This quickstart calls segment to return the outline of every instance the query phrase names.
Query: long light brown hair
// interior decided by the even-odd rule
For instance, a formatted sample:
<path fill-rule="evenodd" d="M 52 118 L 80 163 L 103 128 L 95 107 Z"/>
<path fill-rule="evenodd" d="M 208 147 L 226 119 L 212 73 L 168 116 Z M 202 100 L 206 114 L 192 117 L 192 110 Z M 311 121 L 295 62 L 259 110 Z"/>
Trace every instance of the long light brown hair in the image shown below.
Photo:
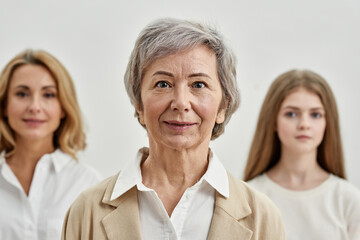
<path fill-rule="evenodd" d="M 16 145 L 15 134 L 4 115 L 4 110 L 6 105 L 8 88 L 13 72 L 20 66 L 27 64 L 32 64 L 44 66 L 52 75 L 57 85 L 59 100 L 62 108 L 65 113 L 65 117 L 61 121 L 60 125 L 54 134 L 53 144 L 55 148 L 59 148 L 64 152 L 76 159 L 76 153 L 78 150 L 82 150 L 86 147 L 85 136 L 83 129 L 83 124 L 80 109 L 79 107 L 73 82 L 69 74 L 63 65 L 53 56 L 47 52 L 42 50 L 32 51 L 34 50 L 25 50 L 13 58 L 4 68 L 0 76 L 0 104 L 1 108 L 0 115 L 0 152 L 5 150 L 7 157 L 16 151 Z"/>
<path fill-rule="evenodd" d="M 319 96 L 325 109 L 326 123 L 326 127 L 323 139 L 318 148 L 317 153 L 317 160 L 320 166 L 326 171 L 345 179 L 346 177 L 345 171 L 342 145 L 340 133 L 339 119 L 336 102 L 333 93 L 324 78 L 314 72 L 307 70 L 291 70 L 279 76 L 272 84 L 265 98 L 260 112 L 254 137 L 253 139 L 244 173 L 244 180 L 247 181 L 267 171 L 277 164 L 280 158 L 281 150 L 281 144 L 276 131 L 276 119 L 282 103 L 285 98 L 291 93 L 301 87 L 313 92 Z"/>

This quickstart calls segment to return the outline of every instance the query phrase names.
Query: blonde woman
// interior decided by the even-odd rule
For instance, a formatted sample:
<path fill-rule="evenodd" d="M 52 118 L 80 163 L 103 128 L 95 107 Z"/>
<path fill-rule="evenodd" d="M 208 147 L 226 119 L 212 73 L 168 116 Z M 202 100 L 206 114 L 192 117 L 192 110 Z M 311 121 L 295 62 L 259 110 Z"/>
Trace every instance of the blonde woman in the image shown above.
<path fill-rule="evenodd" d="M 325 239 L 329 240 L 360 239 L 360 191 L 346 180 L 338 114 L 335 99 L 329 86 L 325 80 L 316 73 L 306 70 L 292 70 L 281 75 L 273 82 L 264 101 L 259 117 L 255 134 L 251 147 L 245 171 L 244 178 L 251 185 L 270 197 L 281 211 L 286 229 L 287 239 Z"/>
<path fill-rule="evenodd" d="M 0 240 L 30 239 L 60 239 L 62 223 L 67 209 L 79 193 L 86 188 L 98 182 L 99 176 L 93 169 L 77 161 L 76 153 L 86 147 L 81 116 L 72 79 L 62 64 L 50 54 L 44 51 L 38 51 L 26 50 L 18 55 L 9 62 L 3 70 L 0 76 L 0 102 L 1 106 L 0 119 Z"/>

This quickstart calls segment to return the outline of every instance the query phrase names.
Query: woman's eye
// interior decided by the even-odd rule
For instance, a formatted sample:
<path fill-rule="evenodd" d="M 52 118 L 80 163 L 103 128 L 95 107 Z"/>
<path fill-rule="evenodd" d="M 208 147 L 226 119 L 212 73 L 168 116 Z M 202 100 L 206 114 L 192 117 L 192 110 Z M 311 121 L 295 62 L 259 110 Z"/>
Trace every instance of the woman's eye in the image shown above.
<path fill-rule="evenodd" d="M 287 112 L 286 111 L 285 116 L 292 118 L 297 116 L 298 115 L 294 112 Z"/>
<path fill-rule="evenodd" d="M 156 87 L 161 88 L 167 88 L 171 86 L 166 82 L 164 81 L 161 81 L 156 83 Z"/>
<path fill-rule="evenodd" d="M 27 96 L 28 94 L 24 92 L 20 91 L 21 92 L 17 92 L 16 95 L 17 96 L 22 98 Z"/>
<path fill-rule="evenodd" d="M 45 93 L 44 96 L 46 98 L 52 98 L 56 97 L 56 94 L 52 93 Z"/>
<path fill-rule="evenodd" d="M 194 88 L 204 88 L 205 87 L 205 83 L 201 82 L 195 82 L 193 85 Z"/>

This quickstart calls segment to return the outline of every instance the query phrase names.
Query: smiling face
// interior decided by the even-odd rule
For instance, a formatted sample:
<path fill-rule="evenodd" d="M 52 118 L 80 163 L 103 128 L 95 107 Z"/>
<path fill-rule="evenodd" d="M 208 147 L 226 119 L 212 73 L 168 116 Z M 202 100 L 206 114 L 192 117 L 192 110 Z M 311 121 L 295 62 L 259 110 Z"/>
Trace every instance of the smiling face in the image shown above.
<path fill-rule="evenodd" d="M 223 123 L 226 109 L 219 110 L 222 100 L 222 91 L 217 72 L 216 55 L 205 46 L 200 46 L 193 49 L 187 50 L 180 53 L 167 56 L 156 60 L 147 68 L 142 80 L 141 91 L 142 107 L 137 107 L 140 122 L 145 125 L 148 132 L 150 145 L 155 144 L 160 145 L 166 148 L 183 149 L 195 148 L 201 144 L 207 148 L 210 142 L 213 126 L 217 123 Z"/>
<path fill-rule="evenodd" d="M 293 153 L 307 153 L 316 151 L 321 142 L 322 142 L 326 126 L 325 109 L 318 95 L 303 88 L 299 88 L 287 96 L 282 103 L 277 118 L 277 124 L 276 128 L 281 144 L 281 150 Z"/>
<path fill-rule="evenodd" d="M 35 140 L 53 141 L 53 135 L 56 129 L 59 127 L 61 118 L 65 116 L 58 97 L 56 82 L 48 70 L 44 66 L 30 64 L 26 64 L 17 68 L 13 73 L 8 89 L 6 107 L 4 113 L 8 120 L 9 125 L 15 133 L 16 142 L 22 139 Z"/>

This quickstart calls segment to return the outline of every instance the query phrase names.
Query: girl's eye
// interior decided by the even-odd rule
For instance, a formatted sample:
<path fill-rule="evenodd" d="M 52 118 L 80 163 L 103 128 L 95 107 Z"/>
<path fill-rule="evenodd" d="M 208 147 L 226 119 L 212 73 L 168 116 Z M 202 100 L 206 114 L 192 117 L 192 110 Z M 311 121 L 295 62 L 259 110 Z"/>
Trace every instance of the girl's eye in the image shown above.
<path fill-rule="evenodd" d="M 193 87 L 196 88 L 204 88 L 205 87 L 205 83 L 201 82 L 195 82 L 194 84 L 193 82 Z"/>
<path fill-rule="evenodd" d="M 286 114 L 285 112 L 285 116 L 292 118 L 297 116 L 298 115 L 294 112 L 287 112 Z"/>
<path fill-rule="evenodd" d="M 322 114 L 317 112 L 315 112 L 311 114 L 312 117 L 317 118 L 321 118 L 322 116 Z"/>
<path fill-rule="evenodd" d="M 17 91 L 16 96 L 17 96 L 22 98 L 27 96 L 28 94 L 22 91 L 18 92 Z"/>
<path fill-rule="evenodd" d="M 164 81 L 160 81 L 156 83 L 156 87 L 161 88 L 167 88 L 171 86 L 166 82 Z"/>

